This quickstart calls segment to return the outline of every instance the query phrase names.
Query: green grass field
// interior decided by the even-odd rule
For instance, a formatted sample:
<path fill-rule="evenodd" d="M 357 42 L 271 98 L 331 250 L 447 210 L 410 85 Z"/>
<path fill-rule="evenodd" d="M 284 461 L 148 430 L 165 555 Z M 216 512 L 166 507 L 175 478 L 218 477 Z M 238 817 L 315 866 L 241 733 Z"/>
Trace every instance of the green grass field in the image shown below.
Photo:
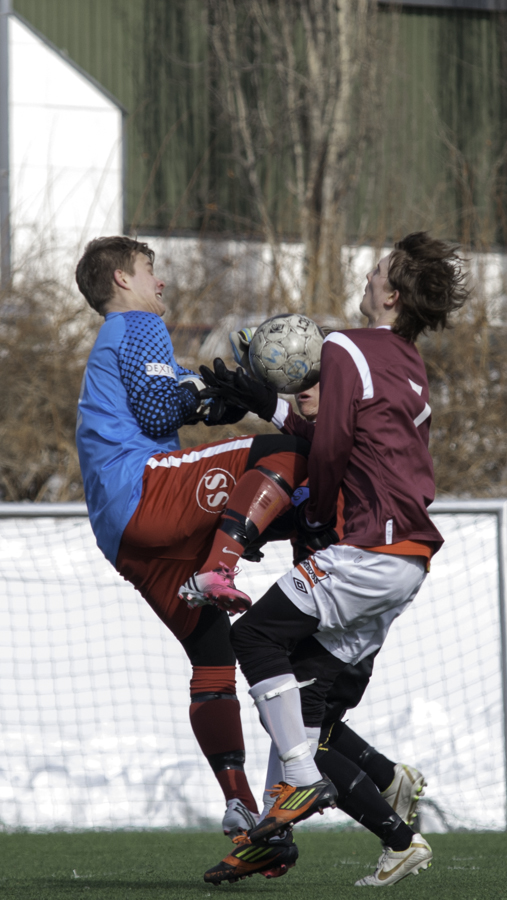
<path fill-rule="evenodd" d="M 195 900 L 226 895 L 237 900 L 242 896 L 251 900 L 286 897 L 290 900 L 348 900 L 377 892 L 374 888 L 354 888 L 355 880 L 372 871 L 379 854 L 379 842 L 366 832 L 304 832 L 297 834 L 300 858 L 296 867 L 281 879 L 267 880 L 258 875 L 232 885 L 208 886 L 202 880 L 203 872 L 222 858 L 231 845 L 223 835 L 198 833 L 134 832 L 64 834 L 0 834 L 0 897 L 9 900 L 103 900 L 161 900 L 165 898 Z M 507 835 L 498 833 L 430 835 L 435 857 L 430 869 L 386 889 L 392 897 L 410 900 L 507 900 Z"/>

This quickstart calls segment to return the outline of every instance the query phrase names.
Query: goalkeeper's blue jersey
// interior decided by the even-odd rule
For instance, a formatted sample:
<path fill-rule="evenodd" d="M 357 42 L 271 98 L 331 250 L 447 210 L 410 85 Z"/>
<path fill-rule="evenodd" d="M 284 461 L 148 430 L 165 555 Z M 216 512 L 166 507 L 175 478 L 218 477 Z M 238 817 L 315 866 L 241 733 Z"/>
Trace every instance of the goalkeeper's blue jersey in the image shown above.
<path fill-rule="evenodd" d="M 107 315 L 90 355 L 84 375 L 79 402 L 76 438 L 90 521 L 99 546 L 108 560 L 115 564 L 122 534 L 137 506 L 141 495 L 143 471 L 152 454 L 180 449 L 177 429 L 183 425 L 196 409 L 197 401 L 191 391 L 178 384 L 178 378 L 190 371 L 177 365 L 168 331 L 159 316 L 149 312 L 134 311 Z"/>

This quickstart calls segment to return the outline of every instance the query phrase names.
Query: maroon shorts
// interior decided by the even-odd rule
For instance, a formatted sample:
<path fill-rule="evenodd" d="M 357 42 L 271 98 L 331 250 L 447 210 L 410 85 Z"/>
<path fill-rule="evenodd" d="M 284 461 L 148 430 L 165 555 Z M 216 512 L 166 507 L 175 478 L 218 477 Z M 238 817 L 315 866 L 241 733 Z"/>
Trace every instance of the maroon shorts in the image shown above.
<path fill-rule="evenodd" d="M 254 436 L 245 436 L 202 445 L 190 449 L 157 454 L 149 460 L 144 472 L 141 498 L 135 512 L 124 531 L 117 559 L 116 566 L 121 575 L 135 586 L 177 638 L 181 641 L 195 629 L 201 609 L 191 610 L 177 596 L 178 590 L 191 574 L 200 568 L 210 551 L 212 542 L 232 490 L 246 468 Z"/>

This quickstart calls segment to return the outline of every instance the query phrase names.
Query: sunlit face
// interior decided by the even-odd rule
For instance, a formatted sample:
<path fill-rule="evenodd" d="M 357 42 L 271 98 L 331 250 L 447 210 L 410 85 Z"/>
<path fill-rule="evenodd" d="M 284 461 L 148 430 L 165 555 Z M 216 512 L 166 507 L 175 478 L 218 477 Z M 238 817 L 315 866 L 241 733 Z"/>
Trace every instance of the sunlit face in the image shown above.
<path fill-rule="evenodd" d="M 296 403 L 301 415 L 311 422 L 315 421 L 318 413 L 320 393 L 320 386 L 318 381 L 314 386 L 295 395 Z"/>
<path fill-rule="evenodd" d="M 153 270 L 153 265 L 149 258 L 143 253 L 138 253 L 135 258 L 133 275 L 123 273 L 130 291 L 129 302 L 129 308 L 154 313 L 162 317 L 165 312 L 165 307 L 162 301 L 162 293 L 165 286 L 164 282 L 156 277 Z"/>
<path fill-rule="evenodd" d="M 390 255 L 387 255 L 380 260 L 375 268 L 366 275 L 367 281 L 360 307 L 360 311 L 368 320 L 368 327 L 375 327 L 380 317 L 385 311 L 385 303 L 393 292 L 392 286 L 388 283 L 388 272 Z"/>

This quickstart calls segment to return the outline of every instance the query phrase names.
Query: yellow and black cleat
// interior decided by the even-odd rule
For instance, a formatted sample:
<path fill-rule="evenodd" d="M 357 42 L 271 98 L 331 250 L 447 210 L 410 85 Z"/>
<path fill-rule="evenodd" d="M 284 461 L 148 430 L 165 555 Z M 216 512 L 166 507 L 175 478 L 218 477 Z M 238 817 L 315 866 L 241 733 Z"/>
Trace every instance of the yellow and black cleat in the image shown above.
<path fill-rule="evenodd" d="M 205 872 L 204 877 L 205 882 L 219 885 L 223 880 L 232 883 L 250 876 L 256 873 L 261 874 L 268 878 L 279 877 L 284 874 L 295 865 L 298 857 L 297 847 L 293 840 L 291 831 L 286 835 L 269 843 L 254 844 L 245 833 L 233 839 L 237 846 L 235 850 L 229 854 L 217 865 Z"/>
<path fill-rule="evenodd" d="M 271 796 L 276 796 L 275 804 L 271 808 L 268 816 L 248 832 L 249 838 L 255 842 L 262 841 L 309 817 L 318 812 L 322 812 L 326 807 L 336 807 L 337 789 L 327 776 L 323 775 L 321 780 L 311 785 L 295 787 L 282 782 L 271 789 Z"/>

